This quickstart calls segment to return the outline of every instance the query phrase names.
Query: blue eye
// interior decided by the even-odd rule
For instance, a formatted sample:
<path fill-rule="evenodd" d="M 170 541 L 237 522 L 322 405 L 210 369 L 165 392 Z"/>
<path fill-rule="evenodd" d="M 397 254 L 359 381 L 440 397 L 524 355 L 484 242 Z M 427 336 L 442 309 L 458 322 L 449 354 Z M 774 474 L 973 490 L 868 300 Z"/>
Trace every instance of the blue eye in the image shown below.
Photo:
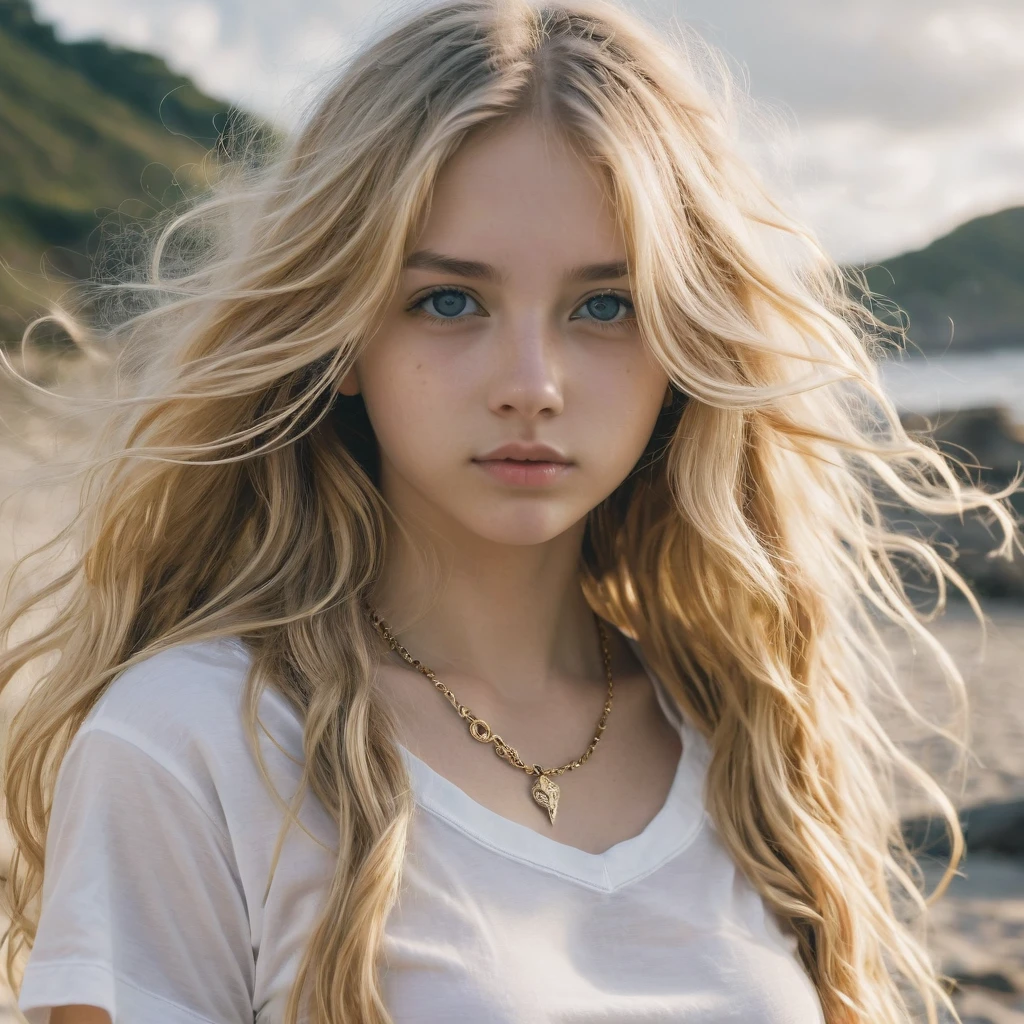
<path fill-rule="evenodd" d="M 416 302 L 412 308 L 428 319 L 438 321 L 449 321 L 460 318 L 459 314 L 465 311 L 467 301 L 475 303 L 474 299 L 465 292 L 460 289 L 448 287 L 440 287 L 431 291 Z M 429 301 L 433 303 L 437 313 L 431 313 L 420 308 Z"/>
<path fill-rule="evenodd" d="M 476 300 L 462 289 L 449 286 L 439 286 L 417 300 L 408 310 L 426 319 L 440 323 L 449 323 L 464 319 L 460 314 L 467 312 L 467 302 L 476 304 Z M 624 297 L 610 292 L 590 296 L 579 308 L 587 310 L 588 315 L 571 317 L 572 320 L 586 320 L 599 327 L 617 327 L 633 319 L 634 303 Z M 436 312 L 423 308 L 428 303 L 432 304 Z M 468 309 L 470 315 L 478 315 L 478 309 Z M 615 319 L 620 312 L 625 314 Z"/>
<path fill-rule="evenodd" d="M 598 326 L 616 326 L 627 320 L 633 319 L 632 313 L 634 309 L 632 302 L 614 293 L 601 293 L 586 300 L 580 308 L 588 310 L 592 315 L 585 317 L 573 317 L 579 319 L 591 320 Z M 625 309 L 629 313 L 615 320 L 616 314 Z"/>

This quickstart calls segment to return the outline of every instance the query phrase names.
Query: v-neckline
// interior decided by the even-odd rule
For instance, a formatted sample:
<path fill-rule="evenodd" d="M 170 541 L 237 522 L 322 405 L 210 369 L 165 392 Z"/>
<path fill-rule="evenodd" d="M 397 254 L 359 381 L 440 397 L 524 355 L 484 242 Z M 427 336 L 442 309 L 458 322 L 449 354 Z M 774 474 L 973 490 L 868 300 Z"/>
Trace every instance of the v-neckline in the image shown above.
<path fill-rule="evenodd" d="M 650 874 L 690 844 L 705 818 L 702 795 L 702 769 L 706 761 L 703 737 L 673 705 L 633 638 L 626 638 L 653 685 L 663 712 L 680 734 L 682 750 L 667 797 L 659 810 L 639 834 L 621 841 L 597 854 L 558 841 L 501 815 L 477 801 L 399 742 L 398 746 L 408 768 L 416 803 L 475 841 L 497 853 L 590 888 L 606 892 L 615 891 Z"/>

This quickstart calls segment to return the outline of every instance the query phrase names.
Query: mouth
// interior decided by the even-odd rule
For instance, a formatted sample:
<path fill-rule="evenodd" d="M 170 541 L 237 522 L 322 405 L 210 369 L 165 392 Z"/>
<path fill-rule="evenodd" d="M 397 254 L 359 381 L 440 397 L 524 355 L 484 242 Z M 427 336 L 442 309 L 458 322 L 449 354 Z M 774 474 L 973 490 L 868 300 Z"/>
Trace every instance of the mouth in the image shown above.
<path fill-rule="evenodd" d="M 473 460 L 479 462 L 502 461 L 563 464 L 570 464 L 572 460 L 556 448 L 547 444 L 530 441 L 511 441 L 497 447 Z"/>
<path fill-rule="evenodd" d="M 502 458 L 474 459 L 471 461 L 494 479 L 508 485 L 526 487 L 543 487 L 556 483 L 569 473 L 575 465 L 571 462 L 542 459 L 501 457 Z"/>

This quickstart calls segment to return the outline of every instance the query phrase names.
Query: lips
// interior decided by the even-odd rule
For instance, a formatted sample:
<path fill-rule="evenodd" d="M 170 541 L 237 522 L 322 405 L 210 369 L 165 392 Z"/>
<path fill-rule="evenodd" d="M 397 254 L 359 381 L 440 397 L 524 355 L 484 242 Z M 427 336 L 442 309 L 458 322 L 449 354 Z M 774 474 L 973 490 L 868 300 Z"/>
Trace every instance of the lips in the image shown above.
<path fill-rule="evenodd" d="M 561 452 L 551 446 L 535 443 L 513 442 L 501 446 L 471 461 L 477 465 L 495 481 L 516 487 L 539 488 L 553 485 L 573 471 L 574 463 Z"/>
<path fill-rule="evenodd" d="M 481 456 L 474 458 L 473 462 L 489 462 L 503 460 L 528 463 L 569 464 L 573 461 L 556 449 L 547 445 L 523 442 L 512 442 L 503 445 Z"/>

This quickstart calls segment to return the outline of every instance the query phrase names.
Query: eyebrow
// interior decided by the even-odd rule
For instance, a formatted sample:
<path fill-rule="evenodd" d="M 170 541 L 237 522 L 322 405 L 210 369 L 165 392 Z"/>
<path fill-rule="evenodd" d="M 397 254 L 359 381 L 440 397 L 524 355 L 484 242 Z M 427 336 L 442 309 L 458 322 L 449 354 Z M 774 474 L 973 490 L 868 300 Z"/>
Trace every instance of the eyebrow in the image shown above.
<path fill-rule="evenodd" d="M 494 267 L 482 262 L 462 259 L 426 249 L 414 252 L 407 257 L 403 265 L 403 269 L 427 269 L 462 277 L 480 279 L 500 283 L 503 275 Z M 628 265 L 626 261 L 609 262 L 583 265 L 572 268 L 564 275 L 565 282 L 588 282 L 611 279 L 617 279 L 628 276 Z"/>

